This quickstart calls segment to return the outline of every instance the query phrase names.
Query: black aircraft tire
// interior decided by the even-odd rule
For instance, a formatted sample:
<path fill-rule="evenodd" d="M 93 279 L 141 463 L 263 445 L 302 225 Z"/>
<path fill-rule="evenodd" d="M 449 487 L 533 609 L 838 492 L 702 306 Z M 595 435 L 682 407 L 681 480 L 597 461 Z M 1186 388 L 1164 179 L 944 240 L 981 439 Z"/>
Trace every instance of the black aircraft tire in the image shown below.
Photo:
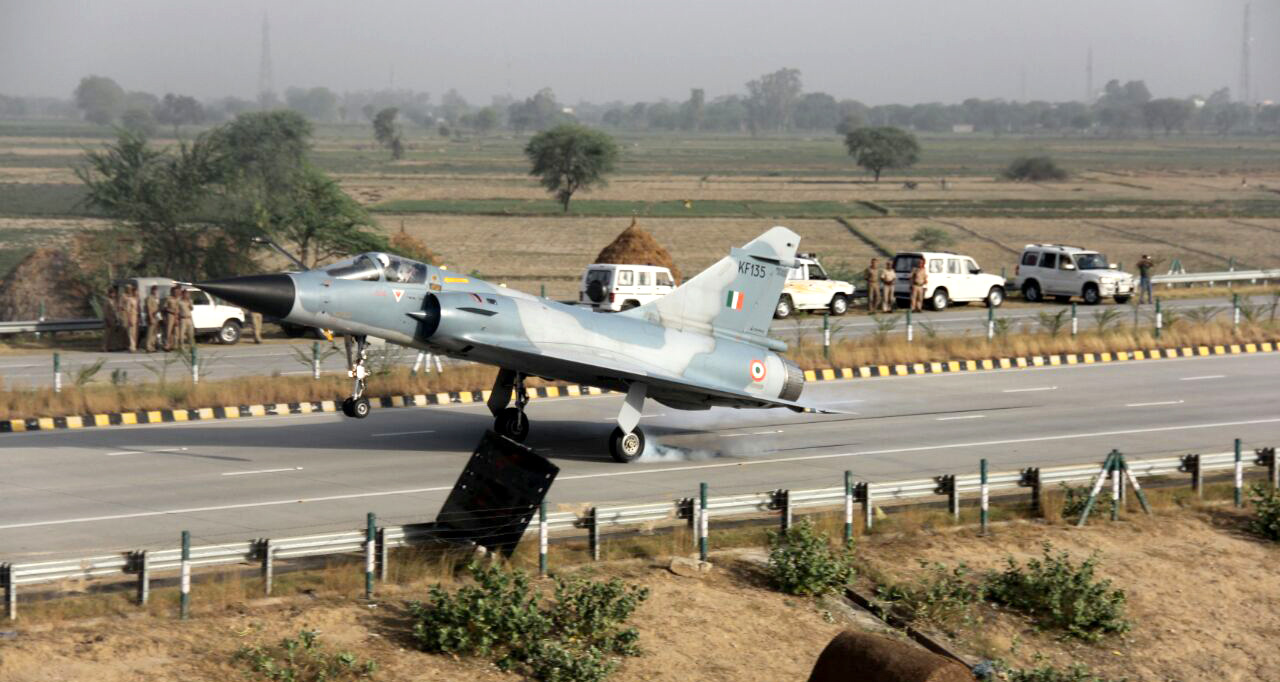
<path fill-rule="evenodd" d="M 366 398 L 362 397 L 352 402 L 351 407 L 351 416 L 360 419 L 366 418 L 370 414 L 371 408 L 370 401 Z"/>
<path fill-rule="evenodd" d="M 620 427 L 615 427 L 609 439 L 610 454 L 614 460 L 620 463 L 629 463 L 635 461 L 643 454 L 645 447 L 645 437 L 642 430 L 638 427 L 629 433 L 624 433 Z"/>
<path fill-rule="evenodd" d="M 530 425 L 528 418 L 523 412 L 513 407 L 507 407 L 495 418 L 495 432 L 517 442 L 524 442 L 529 435 Z"/>
<path fill-rule="evenodd" d="M 341 405 L 341 409 L 344 415 L 350 417 L 354 417 L 352 410 L 352 403 L 354 402 L 353 398 L 349 397 L 344 399 Z"/>

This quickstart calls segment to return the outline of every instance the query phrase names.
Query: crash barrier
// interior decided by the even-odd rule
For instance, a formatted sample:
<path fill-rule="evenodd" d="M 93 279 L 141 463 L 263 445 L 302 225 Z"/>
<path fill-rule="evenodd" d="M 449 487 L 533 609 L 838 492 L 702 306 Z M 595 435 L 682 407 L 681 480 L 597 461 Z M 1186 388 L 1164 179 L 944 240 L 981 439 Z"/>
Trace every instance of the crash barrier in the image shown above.
<path fill-rule="evenodd" d="M 78 319 L 58 320 L 6 321 L 0 323 L 0 335 L 23 333 L 66 332 L 99 330 L 103 328 L 103 320 L 95 318 L 76 318 Z"/>
<path fill-rule="evenodd" d="M 845 541 L 852 540 L 856 518 L 864 532 L 874 527 L 876 506 L 945 499 L 950 513 L 959 519 L 961 500 L 977 495 L 981 522 L 985 533 L 991 492 L 1028 488 L 1032 508 L 1038 509 L 1045 486 L 1092 482 L 1108 469 L 1095 463 L 988 473 L 985 458 L 977 471 L 890 482 L 856 481 L 851 472 L 845 472 L 843 486 L 800 490 L 784 489 L 716 497 L 707 495 L 707 483 L 700 484 L 699 496 L 646 504 L 588 506 L 582 511 L 548 512 L 545 503 L 527 534 L 538 537 L 540 574 L 549 571 L 550 536 L 572 540 L 584 531 L 591 560 L 600 560 L 604 534 L 649 532 L 658 528 L 686 525 L 693 530 L 694 544 L 704 558 L 711 542 L 711 521 L 778 515 L 781 530 L 790 527 L 796 510 L 843 509 Z M 275 561 L 320 556 L 362 556 L 367 598 L 373 595 L 375 581 L 386 581 L 391 563 L 390 549 L 419 546 L 438 540 L 435 524 L 449 521 L 379 527 L 372 513 L 361 530 L 191 547 L 185 530 L 181 549 L 144 549 L 64 560 L 0 564 L 7 619 L 16 620 L 19 589 L 26 586 L 136 576 L 138 604 L 147 604 L 151 580 L 159 573 L 179 573 L 182 604 L 188 603 L 192 570 L 209 567 L 257 565 L 260 569 L 266 596 L 272 593 Z M 1232 451 L 1127 461 L 1128 470 L 1136 477 L 1187 475 L 1192 490 L 1203 496 L 1205 472 L 1234 470 L 1235 506 L 1243 505 L 1243 480 L 1246 467 L 1264 467 L 1271 487 L 1280 486 L 1280 474 L 1274 447 L 1256 448 L 1252 457 L 1245 458 L 1241 441 L 1237 438 Z"/>
<path fill-rule="evenodd" d="M 1168 286 L 1202 284 L 1209 286 L 1222 282 L 1242 282 L 1246 281 L 1250 283 L 1280 279 L 1280 269 L 1257 269 L 1255 270 L 1236 270 L 1212 272 L 1186 273 L 1173 273 L 1162 275 L 1155 275 L 1151 277 L 1153 285 L 1163 285 Z"/>

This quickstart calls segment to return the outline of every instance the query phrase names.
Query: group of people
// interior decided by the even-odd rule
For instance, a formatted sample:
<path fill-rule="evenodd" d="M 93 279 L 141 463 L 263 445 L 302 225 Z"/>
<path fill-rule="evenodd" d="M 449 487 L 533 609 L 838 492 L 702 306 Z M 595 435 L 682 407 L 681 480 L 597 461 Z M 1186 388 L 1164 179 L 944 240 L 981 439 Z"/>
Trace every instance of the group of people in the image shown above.
<path fill-rule="evenodd" d="M 195 334 L 192 316 L 192 302 L 188 291 L 175 284 L 163 299 L 159 296 L 159 286 L 151 286 L 147 297 L 139 301 L 137 290 L 132 283 L 122 286 L 110 285 L 103 306 L 104 329 L 103 352 L 124 348 L 132 353 L 138 351 L 140 342 L 147 353 L 155 352 L 158 344 L 165 352 L 195 344 Z"/>
<path fill-rule="evenodd" d="M 873 314 L 877 312 L 892 312 L 896 302 L 895 285 L 897 277 L 892 260 L 886 260 L 882 268 L 878 267 L 878 259 L 872 258 L 869 266 L 863 273 L 868 293 L 868 312 Z M 924 296 L 928 280 L 924 259 L 919 259 L 911 272 L 910 308 L 911 312 L 923 312 Z"/>

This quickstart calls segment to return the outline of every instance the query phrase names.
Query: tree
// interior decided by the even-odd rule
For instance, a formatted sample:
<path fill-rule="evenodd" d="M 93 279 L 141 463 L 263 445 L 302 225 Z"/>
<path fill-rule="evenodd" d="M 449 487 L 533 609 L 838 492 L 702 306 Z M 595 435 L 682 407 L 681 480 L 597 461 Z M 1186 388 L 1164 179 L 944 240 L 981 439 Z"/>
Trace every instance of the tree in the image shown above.
<path fill-rule="evenodd" d="M 912 235 L 911 240 L 923 251 L 939 251 L 953 244 L 954 240 L 948 233 L 940 228 L 927 226 L 921 227 Z"/>
<path fill-rule="evenodd" d="M 851 112 L 845 114 L 839 123 L 835 127 L 836 133 L 841 136 L 846 136 L 853 131 L 866 125 L 865 117 L 858 113 Z"/>
<path fill-rule="evenodd" d="M 1144 104 L 1142 109 L 1147 128 L 1152 131 L 1157 127 L 1162 128 L 1166 137 L 1175 129 L 1183 131 L 1193 112 L 1193 106 L 1190 101 L 1173 98 L 1163 98 L 1149 101 Z"/>
<path fill-rule="evenodd" d="M 486 135 L 497 127 L 499 120 L 499 115 L 497 110 L 492 106 L 488 106 L 483 108 L 476 113 L 474 119 L 475 131 L 481 135 Z"/>
<path fill-rule="evenodd" d="M 302 171 L 298 183 L 294 185 L 287 201 L 283 203 L 284 210 L 276 219 L 271 233 L 292 248 L 299 260 L 310 268 L 327 260 L 361 252 L 386 250 L 387 242 L 382 236 L 372 232 L 373 222 L 363 208 L 324 173 L 308 164 Z"/>
<path fill-rule="evenodd" d="M 857 165 L 873 172 L 877 183 L 883 169 L 908 167 L 918 160 L 920 148 L 916 139 L 911 133 L 894 127 L 863 127 L 850 132 L 845 136 L 845 144 L 850 156 L 854 157 Z"/>
<path fill-rule="evenodd" d="M 572 196 L 576 191 L 605 183 L 604 176 L 613 170 L 618 153 L 617 146 L 611 137 L 604 133 L 576 124 L 565 123 L 531 137 L 524 150 L 532 165 L 530 175 L 539 177 L 541 185 L 549 192 L 553 192 L 567 214 Z"/>
<path fill-rule="evenodd" d="M 463 116 L 467 114 L 471 108 L 468 102 L 454 89 L 450 89 L 441 98 L 441 103 L 439 107 L 440 115 L 453 127 L 457 127 Z"/>
<path fill-rule="evenodd" d="M 1068 176 L 1067 172 L 1061 168 L 1049 156 L 1037 156 L 1035 157 L 1021 157 L 1014 159 L 1002 174 L 1005 179 L 1017 181 L 1028 181 L 1033 182 L 1065 180 Z"/>
<path fill-rule="evenodd" d="M 154 108 L 154 119 L 159 123 L 173 126 L 175 137 L 179 134 L 180 125 L 202 123 L 205 119 L 205 112 L 203 107 L 194 97 L 176 95 L 168 92 Z"/>
<path fill-rule="evenodd" d="M 753 134 L 761 130 L 775 130 L 781 132 L 790 128 L 796 101 L 802 91 L 800 71 L 796 69 L 784 68 L 747 83 L 748 95 L 746 102 L 749 114 L 749 125 Z"/>
<path fill-rule="evenodd" d="M 120 124 L 122 128 L 144 138 L 150 137 L 154 135 L 156 131 L 156 122 L 149 110 L 143 109 L 129 109 L 122 115 Z"/>
<path fill-rule="evenodd" d="M 338 96 L 326 87 L 301 88 L 291 87 L 286 90 L 285 97 L 287 107 L 297 111 L 313 121 L 330 121 L 335 119 L 338 106 Z"/>
<path fill-rule="evenodd" d="M 696 131 L 701 129 L 705 113 L 705 90 L 701 88 L 691 89 L 689 100 L 681 106 L 682 125 L 683 129 Z"/>
<path fill-rule="evenodd" d="M 86 120 L 101 125 L 108 125 L 125 111 L 125 92 L 112 78 L 90 75 L 82 79 L 74 92 L 74 98 L 76 105 L 82 112 Z"/>
<path fill-rule="evenodd" d="M 544 130 L 563 118 L 562 107 L 557 103 L 553 91 L 549 88 L 543 88 L 533 96 L 521 102 L 512 103 L 508 109 L 508 120 L 512 128 L 519 132 L 529 129 L 538 130 Z"/>
<path fill-rule="evenodd" d="M 395 120 L 398 114 L 398 109 L 394 107 L 389 107 L 377 112 L 373 120 L 374 135 L 376 140 L 391 151 L 392 159 L 397 161 L 403 157 L 403 145 L 401 141 L 400 129 Z"/>

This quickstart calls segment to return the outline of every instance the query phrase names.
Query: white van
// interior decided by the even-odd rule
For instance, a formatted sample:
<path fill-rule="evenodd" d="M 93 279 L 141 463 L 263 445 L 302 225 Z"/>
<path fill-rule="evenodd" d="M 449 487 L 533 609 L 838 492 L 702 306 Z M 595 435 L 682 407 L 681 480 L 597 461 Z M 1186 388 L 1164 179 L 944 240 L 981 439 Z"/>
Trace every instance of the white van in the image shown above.
<path fill-rule="evenodd" d="M 999 307 L 1005 299 L 1005 279 L 998 275 L 984 273 L 973 258 L 964 255 L 946 252 L 902 252 L 894 257 L 893 265 L 897 278 L 894 288 L 895 297 L 901 306 L 904 300 L 909 305 L 911 292 L 911 273 L 922 258 L 926 263 L 927 282 L 924 294 L 924 302 L 933 310 L 943 310 L 952 302 L 984 302 L 991 308 Z"/>
<path fill-rule="evenodd" d="M 594 310 L 614 312 L 631 309 L 650 302 L 668 294 L 675 288 L 674 278 L 668 268 L 658 266 L 623 264 L 593 264 L 588 266 L 581 280 L 579 302 L 591 305 Z"/>

